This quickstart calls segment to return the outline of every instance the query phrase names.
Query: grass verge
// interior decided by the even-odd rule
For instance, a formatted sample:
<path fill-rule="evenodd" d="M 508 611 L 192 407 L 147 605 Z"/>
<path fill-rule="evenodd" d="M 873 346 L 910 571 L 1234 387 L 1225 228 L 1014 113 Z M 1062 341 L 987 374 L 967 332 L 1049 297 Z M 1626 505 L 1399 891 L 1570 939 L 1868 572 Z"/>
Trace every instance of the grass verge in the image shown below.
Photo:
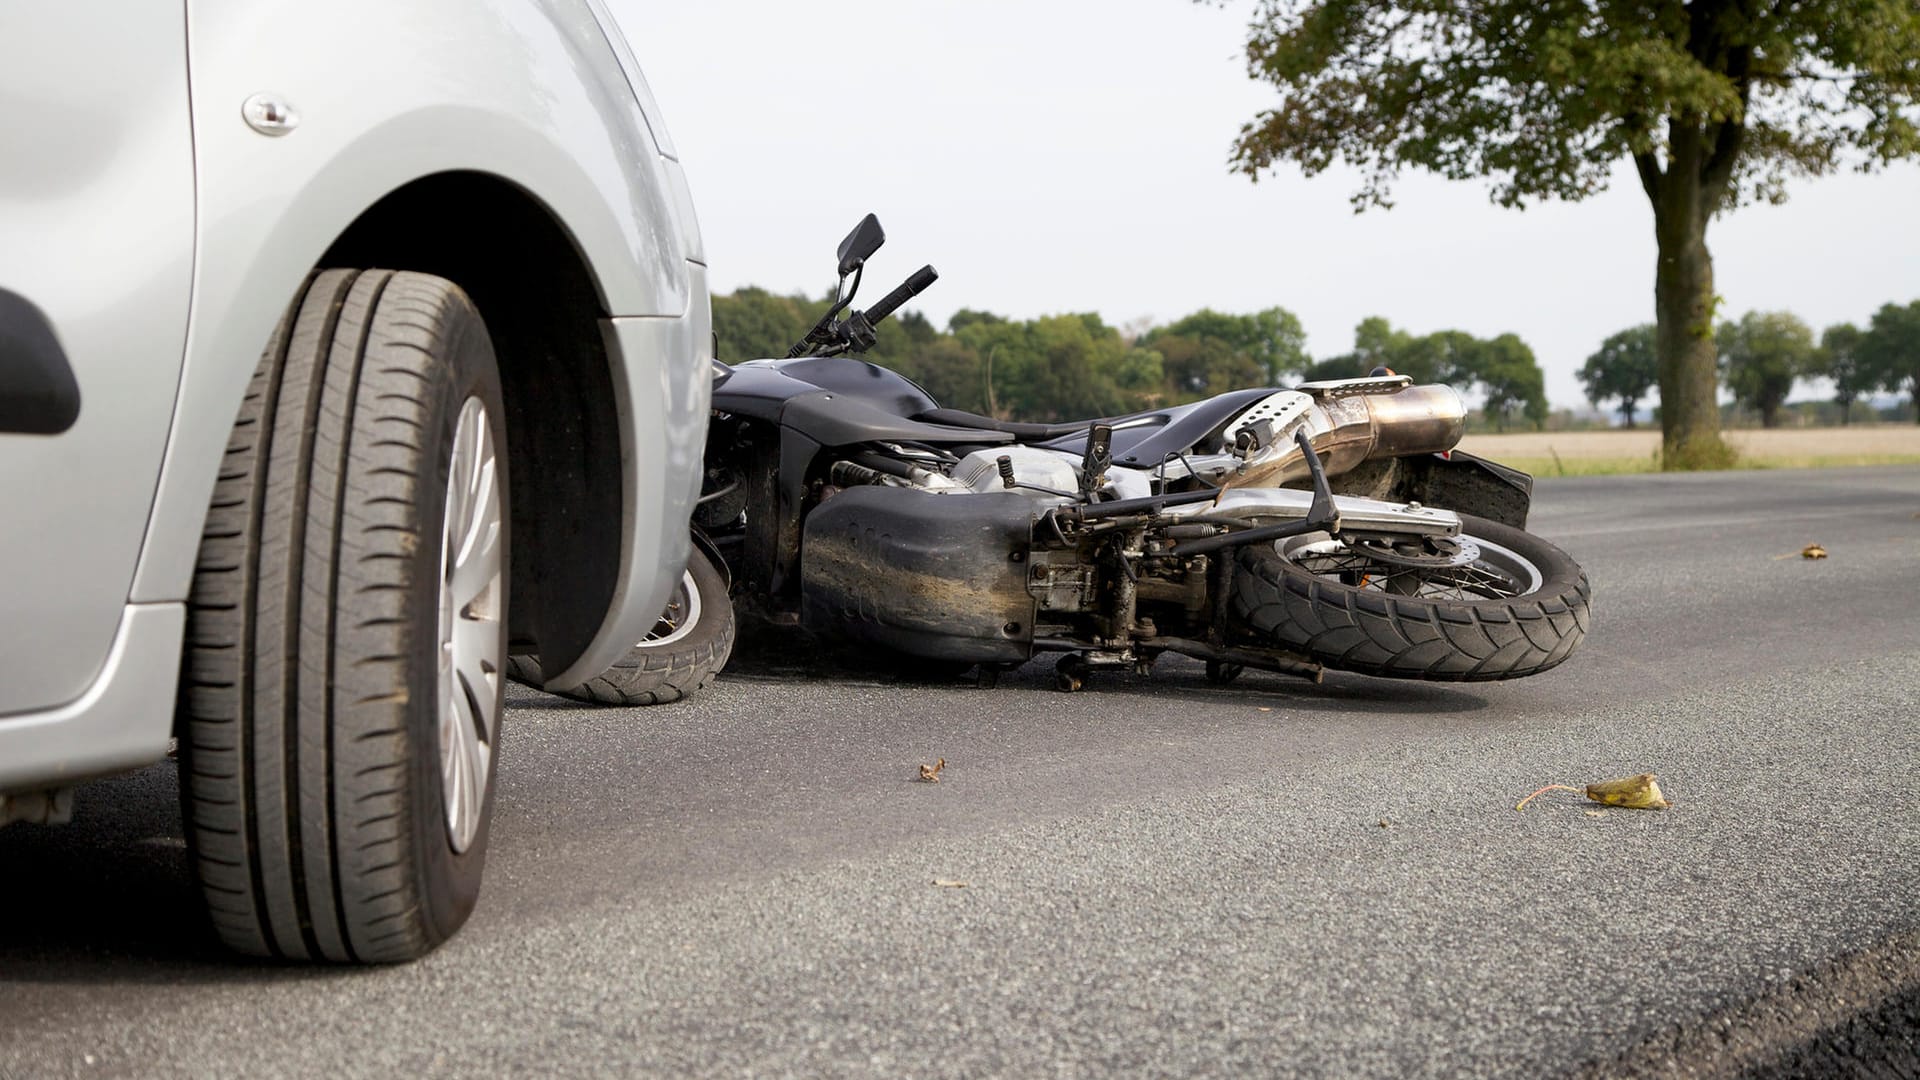
<path fill-rule="evenodd" d="M 1582 456 L 1553 457 L 1521 456 L 1504 456 L 1489 454 L 1490 459 L 1539 477 L 1564 477 L 1639 474 L 1661 471 L 1657 457 L 1650 455 L 1594 457 Z M 1906 465 L 1920 466 L 1920 453 L 1758 456 L 1742 453 L 1732 466 L 1736 470 L 1800 469 Z"/>

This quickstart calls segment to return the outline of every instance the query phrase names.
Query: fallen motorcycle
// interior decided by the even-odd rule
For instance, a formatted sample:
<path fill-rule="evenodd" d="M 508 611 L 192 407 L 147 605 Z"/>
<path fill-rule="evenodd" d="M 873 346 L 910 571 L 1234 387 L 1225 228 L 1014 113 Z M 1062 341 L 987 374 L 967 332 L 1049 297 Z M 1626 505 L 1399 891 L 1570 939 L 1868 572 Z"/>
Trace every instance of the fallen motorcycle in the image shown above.
<path fill-rule="evenodd" d="M 697 508 L 692 600 L 720 618 L 726 572 L 740 610 L 778 624 L 796 625 L 924 664 L 977 667 L 983 682 L 1044 652 L 1058 652 L 1057 685 L 1073 691 L 1098 669 L 1147 670 L 1167 652 L 1203 659 L 1210 679 L 1229 682 L 1249 666 L 1318 680 L 1324 667 L 1394 678 L 1464 681 L 1518 678 L 1551 669 L 1571 656 L 1589 626 L 1589 582 L 1571 557 L 1525 530 L 1531 478 L 1452 449 L 1462 434 L 1466 408 L 1455 390 L 1391 375 L 1242 391 L 1130 416 L 1057 424 L 1017 423 L 941 407 L 905 376 L 851 357 L 874 346 L 874 326 L 938 277 L 928 265 L 869 309 L 849 311 L 867 260 L 885 239 L 871 214 L 841 244 L 836 302 L 785 358 L 717 366 L 703 496 Z"/>

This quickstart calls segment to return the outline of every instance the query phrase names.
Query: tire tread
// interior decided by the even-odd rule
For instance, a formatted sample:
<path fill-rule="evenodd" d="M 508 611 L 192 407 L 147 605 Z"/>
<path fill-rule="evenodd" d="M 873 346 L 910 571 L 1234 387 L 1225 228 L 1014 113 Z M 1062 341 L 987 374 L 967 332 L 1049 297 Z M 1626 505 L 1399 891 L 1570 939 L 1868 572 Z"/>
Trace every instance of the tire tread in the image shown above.
<path fill-rule="evenodd" d="M 327 270 L 314 275 L 294 302 L 252 376 L 212 495 L 193 584 L 180 695 L 183 811 L 214 930 L 229 947 L 252 956 L 344 962 L 410 959 L 428 950 L 459 926 L 433 924 L 409 824 L 418 813 L 440 814 L 438 805 L 420 807 L 418 784 L 393 783 L 433 748 L 409 737 L 410 675 L 420 608 L 415 553 L 422 540 L 420 476 L 434 451 L 432 402 L 452 386 L 447 350 L 481 324 L 465 295 L 445 279 L 387 270 Z"/>
<path fill-rule="evenodd" d="M 1493 539 L 1534 559 L 1543 573 L 1542 588 L 1515 599 L 1456 601 L 1374 594 L 1307 572 L 1268 548 L 1253 545 L 1239 550 L 1230 609 L 1237 622 L 1264 640 L 1305 654 L 1329 667 L 1377 676 L 1435 681 L 1490 681 L 1516 678 L 1547 671 L 1568 659 L 1585 636 L 1590 620 L 1591 589 L 1585 573 L 1556 547 L 1520 531 L 1461 514 L 1464 532 Z"/>

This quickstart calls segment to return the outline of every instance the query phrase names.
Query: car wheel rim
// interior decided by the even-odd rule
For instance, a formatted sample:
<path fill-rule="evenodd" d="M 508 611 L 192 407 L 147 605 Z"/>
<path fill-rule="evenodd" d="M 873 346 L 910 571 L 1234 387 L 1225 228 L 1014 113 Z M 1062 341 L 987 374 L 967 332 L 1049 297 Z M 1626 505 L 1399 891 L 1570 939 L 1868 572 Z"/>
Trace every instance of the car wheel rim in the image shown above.
<path fill-rule="evenodd" d="M 439 590 L 439 668 L 437 708 L 443 802 L 450 846 L 458 853 L 470 847 L 480 827 L 501 709 L 503 639 L 500 631 L 503 593 L 502 505 L 497 459 L 486 408 L 478 397 L 467 398 L 456 423 L 446 494 Z"/>
<path fill-rule="evenodd" d="M 655 627 L 638 645 L 643 648 L 656 648 L 677 642 L 692 632 L 699 622 L 702 608 L 700 594 L 691 571 L 686 571 Z"/>

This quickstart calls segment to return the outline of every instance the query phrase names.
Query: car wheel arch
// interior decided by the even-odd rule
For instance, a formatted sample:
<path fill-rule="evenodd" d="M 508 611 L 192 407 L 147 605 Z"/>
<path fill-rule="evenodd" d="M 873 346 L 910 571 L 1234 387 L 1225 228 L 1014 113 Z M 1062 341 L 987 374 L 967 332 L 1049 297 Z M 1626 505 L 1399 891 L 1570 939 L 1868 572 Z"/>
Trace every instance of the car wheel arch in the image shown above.
<path fill-rule="evenodd" d="M 434 274 L 459 284 L 476 305 L 494 341 L 505 398 L 510 476 L 515 491 L 509 636 L 515 649 L 537 649 L 554 664 L 568 664 L 590 644 L 615 598 L 622 556 L 624 515 L 621 452 L 623 431 L 613 365 L 602 326 L 609 313 L 592 266 L 559 217 L 525 187 L 487 173 L 458 171 L 434 174 L 405 184 L 373 204 L 340 233 L 314 269 L 336 266 L 390 267 Z"/>

